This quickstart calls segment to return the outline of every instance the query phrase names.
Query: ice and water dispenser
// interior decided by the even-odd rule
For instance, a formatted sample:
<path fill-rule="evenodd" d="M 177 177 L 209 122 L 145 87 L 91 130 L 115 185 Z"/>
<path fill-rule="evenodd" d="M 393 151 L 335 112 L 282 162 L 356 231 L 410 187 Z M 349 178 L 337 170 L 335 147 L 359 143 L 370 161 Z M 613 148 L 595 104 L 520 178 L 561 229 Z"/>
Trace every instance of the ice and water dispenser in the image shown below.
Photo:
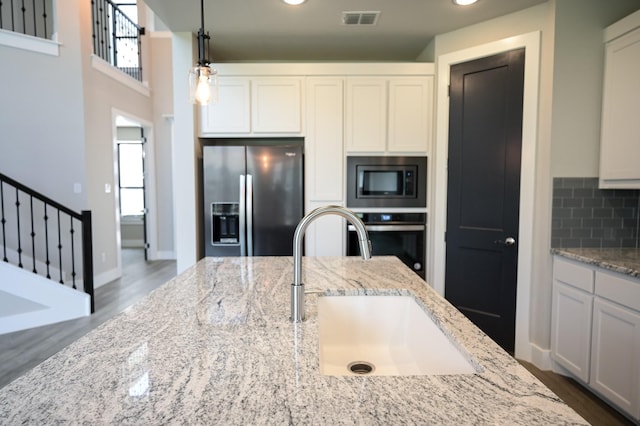
<path fill-rule="evenodd" d="M 240 243 L 240 231 L 239 208 L 239 203 L 211 203 L 212 241 L 212 245 L 236 245 Z"/>

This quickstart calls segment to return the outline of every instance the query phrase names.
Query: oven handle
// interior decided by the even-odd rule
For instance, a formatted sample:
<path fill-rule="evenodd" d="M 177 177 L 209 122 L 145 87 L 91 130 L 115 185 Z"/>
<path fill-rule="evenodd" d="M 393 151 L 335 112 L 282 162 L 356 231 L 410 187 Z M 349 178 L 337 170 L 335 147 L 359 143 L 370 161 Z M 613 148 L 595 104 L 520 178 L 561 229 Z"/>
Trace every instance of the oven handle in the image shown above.
<path fill-rule="evenodd" d="M 366 231 L 381 232 L 388 232 L 411 231 L 424 231 L 426 227 L 423 225 L 365 225 Z M 348 225 L 348 231 L 355 231 L 355 227 L 352 225 Z"/>

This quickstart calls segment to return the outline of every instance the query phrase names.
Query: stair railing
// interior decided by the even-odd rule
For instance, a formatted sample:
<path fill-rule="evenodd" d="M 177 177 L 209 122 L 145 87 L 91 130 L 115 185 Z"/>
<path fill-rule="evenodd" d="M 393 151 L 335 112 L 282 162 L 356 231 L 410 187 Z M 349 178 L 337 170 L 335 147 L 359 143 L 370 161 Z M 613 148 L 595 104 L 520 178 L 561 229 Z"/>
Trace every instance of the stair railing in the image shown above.
<path fill-rule="evenodd" d="M 91 211 L 84 210 L 79 213 L 0 173 L 0 231 L 2 235 L 2 261 L 14 264 L 23 269 L 30 268 L 33 273 L 40 275 L 64 285 L 69 284 L 75 289 L 82 285 L 82 290 L 90 296 L 91 312 L 95 312 L 93 272 L 92 233 L 92 220 Z M 81 246 L 80 260 L 78 260 L 77 246 Z M 77 278 L 79 273 L 82 273 L 82 283 Z"/>

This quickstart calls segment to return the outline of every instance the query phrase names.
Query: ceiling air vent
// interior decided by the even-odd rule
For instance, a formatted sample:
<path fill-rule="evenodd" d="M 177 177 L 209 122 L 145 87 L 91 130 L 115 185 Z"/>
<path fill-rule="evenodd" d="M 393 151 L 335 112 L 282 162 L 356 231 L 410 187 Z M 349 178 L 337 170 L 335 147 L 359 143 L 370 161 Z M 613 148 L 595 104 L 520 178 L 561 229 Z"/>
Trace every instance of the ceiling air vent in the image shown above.
<path fill-rule="evenodd" d="M 376 25 L 378 18 L 380 14 L 380 11 L 351 11 L 347 12 L 342 12 L 342 21 L 343 25 Z"/>

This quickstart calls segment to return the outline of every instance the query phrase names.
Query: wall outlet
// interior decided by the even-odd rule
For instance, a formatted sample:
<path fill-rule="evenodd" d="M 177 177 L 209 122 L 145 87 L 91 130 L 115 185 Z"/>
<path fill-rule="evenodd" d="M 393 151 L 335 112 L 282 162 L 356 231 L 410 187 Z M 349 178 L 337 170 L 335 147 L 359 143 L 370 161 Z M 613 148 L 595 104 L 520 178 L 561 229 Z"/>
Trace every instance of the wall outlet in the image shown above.
<path fill-rule="evenodd" d="M 82 187 L 80 183 L 74 183 L 73 186 L 73 192 L 77 194 L 81 193 L 82 189 Z"/>
<path fill-rule="evenodd" d="M 107 256 L 105 252 L 102 252 L 101 255 L 101 259 L 102 263 L 105 263 L 107 259 Z"/>
<path fill-rule="evenodd" d="M 105 183 L 105 193 L 111 193 L 111 184 L 107 183 Z"/>

